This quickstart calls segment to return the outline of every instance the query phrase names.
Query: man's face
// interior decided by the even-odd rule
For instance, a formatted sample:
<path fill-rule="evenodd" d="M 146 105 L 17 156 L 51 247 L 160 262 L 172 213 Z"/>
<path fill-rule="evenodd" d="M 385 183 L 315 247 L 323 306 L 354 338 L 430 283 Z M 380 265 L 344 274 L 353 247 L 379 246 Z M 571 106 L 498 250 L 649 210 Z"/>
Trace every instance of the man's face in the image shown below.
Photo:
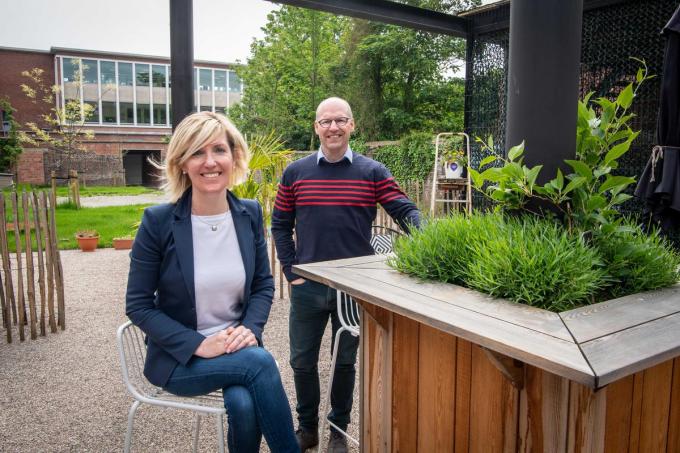
<path fill-rule="evenodd" d="M 347 150 L 351 133 L 354 129 L 354 122 L 346 108 L 342 103 L 336 102 L 329 102 L 322 107 L 314 125 L 316 133 L 319 137 L 323 151 L 333 156 L 338 157 L 343 154 Z M 345 125 L 339 126 L 336 121 L 342 122 L 346 121 Z M 334 120 L 329 124 L 325 124 L 330 120 Z"/>

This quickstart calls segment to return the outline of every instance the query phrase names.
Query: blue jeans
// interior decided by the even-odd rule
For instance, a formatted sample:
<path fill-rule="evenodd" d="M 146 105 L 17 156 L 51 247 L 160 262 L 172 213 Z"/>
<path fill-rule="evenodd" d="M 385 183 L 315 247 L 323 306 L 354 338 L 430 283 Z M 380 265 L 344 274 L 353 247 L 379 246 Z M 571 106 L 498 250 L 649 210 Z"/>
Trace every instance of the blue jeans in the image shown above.
<path fill-rule="evenodd" d="M 206 394 L 219 389 L 223 390 L 225 406 L 228 416 L 228 447 L 230 452 L 259 452 L 261 438 L 263 434 L 272 452 L 299 452 L 293 428 L 293 423 L 289 403 L 284 390 L 276 363 L 268 351 L 259 347 L 248 347 L 231 354 L 226 354 L 210 359 L 206 359 L 195 356 L 188 362 L 187 366 L 178 365 L 164 388 L 171 393 L 181 396 L 194 396 Z"/>
<path fill-rule="evenodd" d="M 341 326 L 337 314 L 336 290 L 317 282 L 307 281 L 299 285 L 291 285 L 291 302 L 289 322 L 290 352 L 290 363 L 293 370 L 297 399 L 297 410 L 299 426 L 306 430 L 314 431 L 318 428 L 320 395 L 318 364 L 319 353 L 322 339 L 329 317 L 332 325 L 332 346 L 337 332 Z M 328 419 L 345 431 L 350 419 L 355 379 L 355 365 L 359 338 L 344 332 L 340 339 L 331 395 L 331 408 Z"/>

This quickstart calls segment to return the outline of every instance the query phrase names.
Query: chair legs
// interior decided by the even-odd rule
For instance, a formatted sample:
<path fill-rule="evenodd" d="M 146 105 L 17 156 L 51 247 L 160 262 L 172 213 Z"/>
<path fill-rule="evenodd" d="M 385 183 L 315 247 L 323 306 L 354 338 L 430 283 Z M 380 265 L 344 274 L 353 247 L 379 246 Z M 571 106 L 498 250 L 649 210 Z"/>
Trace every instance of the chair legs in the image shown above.
<path fill-rule="evenodd" d="M 198 444 L 200 431 L 201 413 L 195 413 L 193 422 L 194 428 L 192 435 L 192 452 L 195 453 L 198 451 Z"/>
<path fill-rule="evenodd" d="M 217 423 L 218 445 L 218 449 L 219 453 L 225 453 L 225 443 L 223 425 L 223 413 L 222 415 L 221 413 L 217 415 Z"/>
<path fill-rule="evenodd" d="M 322 438 L 327 424 L 333 427 L 340 433 L 353 442 L 357 444 L 359 443 L 344 431 L 339 428 L 333 423 L 328 420 L 328 415 L 335 370 L 339 345 L 340 340 L 342 333 L 350 331 L 344 327 L 341 327 L 336 333 L 336 335 L 333 347 L 332 359 L 330 369 L 329 380 L 324 405 L 321 415 L 320 438 Z M 318 448 L 317 453 L 323 453 L 323 442 L 320 442 Z"/>
<path fill-rule="evenodd" d="M 126 453 L 130 452 L 132 437 L 133 426 L 134 422 L 134 417 L 139 406 L 140 406 L 141 402 L 137 400 L 135 400 L 132 405 L 129 412 L 128 416 L 128 420 L 125 440 L 124 451 Z"/>

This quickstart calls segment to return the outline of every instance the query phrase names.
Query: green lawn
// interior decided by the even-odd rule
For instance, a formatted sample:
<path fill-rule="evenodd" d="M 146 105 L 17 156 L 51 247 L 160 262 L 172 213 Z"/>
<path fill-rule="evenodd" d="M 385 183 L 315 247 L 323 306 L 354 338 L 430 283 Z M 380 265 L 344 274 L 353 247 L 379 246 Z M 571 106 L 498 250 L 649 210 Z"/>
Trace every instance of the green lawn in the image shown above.
<path fill-rule="evenodd" d="M 62 206 L 57 208 L 56 217 L 59 249 L 78 249 L 77 243 L 74 236 L 77 231 L 84 230 L 96 230 L 100 236 L 98 247 L 112 247 L 112 238 L 134 235 L 135 225 L 142 217 L 143 209 L 150 205 L 133 205 L 131 206 L 116 206 L 93 208 L 83 208 L 79 210 Z M 10 250 L 15 251 L 14 233 L 10 232 L 8 238 Z M 21 239 L 22 249 L 24 246 L 23 233 Z M 35 248 L 35 239 L 33 244 Z"/>

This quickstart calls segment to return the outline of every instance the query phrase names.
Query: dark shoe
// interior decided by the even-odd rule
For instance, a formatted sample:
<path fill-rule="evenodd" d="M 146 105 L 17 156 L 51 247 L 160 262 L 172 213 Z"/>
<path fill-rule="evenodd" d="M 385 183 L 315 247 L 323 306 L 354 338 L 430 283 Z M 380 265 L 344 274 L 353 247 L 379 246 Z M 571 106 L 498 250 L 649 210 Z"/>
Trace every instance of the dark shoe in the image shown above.
<path fill-rule="evenodd" d="M 295 433 L 298 444 L 302 453 L 303 453 L 308 449 L 317 446 L 319 442 L 318 430 L 307 430 L 300 428 Z"/>
<path fill-rule="evenodd" d="M 335 430 L 331 430 L 328 444 L 327 453 L 347 453 L 348 450 L 346 438 L 341 434 Z"/>

